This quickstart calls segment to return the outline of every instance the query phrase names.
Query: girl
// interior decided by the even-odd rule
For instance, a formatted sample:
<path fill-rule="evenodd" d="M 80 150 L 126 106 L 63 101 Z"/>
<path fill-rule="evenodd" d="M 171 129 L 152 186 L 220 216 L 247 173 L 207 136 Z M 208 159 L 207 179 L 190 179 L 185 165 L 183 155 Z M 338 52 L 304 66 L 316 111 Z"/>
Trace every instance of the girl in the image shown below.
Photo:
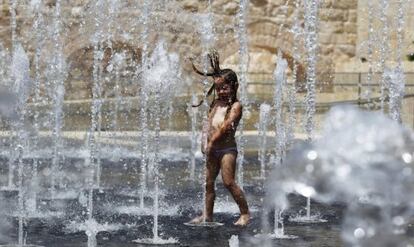
<path fill-rule="evenodd" d="M 217 52 L 212 52 L 209 56 L 213 72 L 209 73 L 202 73 L 193 65 L 193 69 L 199 74 L 206 76 L 212 76 L 215 82 L 207 94 L 208 97 L 213 91 L 215 92 L 213 102 L 211 103 L 208 115 L 208 124 L 206 141 L 202 143 L 202 152 L 207 156 L 205 209 L 203 215 L 195 218 L 189 223 L 200 223 L 204 221 L 210 222 L 213 221 L 213 211 L 215 196 L 215 188 L 214 184 L 220 170 L 222 175 L 223 184 L 229 190 L 240 209 L 240 218 L 233 224 L 243 226 L 248 224 L 250 217 L 247 203 L 243 192 L 239 186 L 235 183 L 235 176 L 237 152 L 237 146 L 235 138 L 235 132 L 242 115 L 242 106 L 237 98 L 238 82 L 236 73 L 230 69 L 225 69 L 221 70 L 219 66 L 219 58 Z M 200 106 L 202 102 L 199 104 L 193 107 Z"/>

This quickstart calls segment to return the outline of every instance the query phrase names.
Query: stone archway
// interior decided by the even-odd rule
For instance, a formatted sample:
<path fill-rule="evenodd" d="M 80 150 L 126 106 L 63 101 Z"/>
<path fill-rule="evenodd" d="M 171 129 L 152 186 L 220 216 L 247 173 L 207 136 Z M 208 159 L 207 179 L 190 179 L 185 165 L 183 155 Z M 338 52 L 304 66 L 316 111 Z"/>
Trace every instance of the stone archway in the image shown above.
<path fill-rule="evenodd" d="M 101 50 L 102 56 L 99 65 L 101 69 L 102 97 L 113 97 L 113 89 L 115 86 L 114 78 L 115 74 L 115 69 L 119 70 L 122 86 L 122 94 L 126 96 L 134 96 L 136 93 L 136 87 L 134 87 L 132 81 L 137 67 L 141 61 L 141 49 L 135 47 L 123 42 L 112 41 L 111 44 L 103 43 Z M 68 72 L 69 72 L 66 86 L 68 94 L 66 98 L 70 100 L 87 99 L 91 98 L 92 93 L 92 89 L 94 54 L 94 50 L 93 45 L 89 43 L 83 47 L 73 51 L 68 55 L 67 60 L 69 65 Z M 115 59 L 122 60 L 117 62 Z"/>
<path fill-rule="evenodd" d="M 292 53 L 293 49 L 291 40 L 293 40 L 292 34 L 284 28 L 280 28 L 279 24 L 269 21 L 259 21 L 248 24 L 249 44 L 249 53 L 250 57 L 249 68 L 249 73 L 262 73 L 271 75 L 275 67 L 275 57 L 279 50 L 282 52 L 282 56 L 287 60 L 290 70 L 293 71 L 295 63 L 297 64 L 296 82 L 302 84 L 306 79 L 306 73 L 304 63 L 303 61 L 295 60 Z M 236 64 L 238 61 L 238 54 L 239 44 L 238 40 L 233 39 L 231 42 L 227 42 L 221 46 L 222 60 L 224 64 L 237 70 Z"/>
<path fill-rule="evenodd" d="M 262 20 L 248 23 L 249 47 L 250 62 L 249 65 L 249 73 L 252 68 L 252 61 L 257 65 L 268 69 L 259 72 L 271 74 L 273 72 L 276 60 L 275 57 L 279 50 L 282 52 L 283 57 L 287 60 L 290 70 L 292 72 L 295 62 L 297 66 L 296 81 L 298 90 L 302 91 L 305 90 L 306 76 L 306 66 L 304 44 L 300 43 L 297 47 L 299 56 L 299 59 L 295 59 L 293 52 L 294 48 L 293 45 L 294 39 L 293 35 L 288 28 L 277 23 L 267 20 Z M 335 66 L 334 62 L 330 58 L 326 57 L 319 57 L 317 63 L 317 74 L 318 88 L 323 91 L 330 91 L 332 86 L 333 76 L 332 76 Z M 238 40 L 233 39 L 231 40 L 223 41 L 219 47 L 220 52 L 221 50 L 223 64 L 226 64 L 233 69 L 237 70 L 239 44 Z M 261 60 L 258 59 L 265 58 Z"/>

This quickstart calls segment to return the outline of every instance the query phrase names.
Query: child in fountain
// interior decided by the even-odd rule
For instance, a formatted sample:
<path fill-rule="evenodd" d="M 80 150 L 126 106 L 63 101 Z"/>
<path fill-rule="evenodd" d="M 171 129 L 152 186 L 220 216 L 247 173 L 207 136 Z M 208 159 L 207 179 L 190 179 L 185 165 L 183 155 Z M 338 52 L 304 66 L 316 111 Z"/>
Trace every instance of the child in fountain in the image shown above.
<path fill-rule="evenodd" d="M 202 150 L 206 157 L 206 189 L 205 208 L 202 215 L 194 219 L 189 223 L 201 223 L 204 221 L 209 222 L 213 221 L 213 211 L 215 196 L 215 181 L 221 169 L 222 179 L 225 187 L 229 190 L 239 207 L 241 213 L 240 218 L 233 224 L 241 226 L 247 225 L 250 219 L 248 207 L 244 193 L 235 181 L 236 159 L 238 154 L 235 136 L 236 129 L 242 116 L 242 106 L 237 97 L 238 81 L 236 73 L 230 69 L 220 69 L 218 53 L 213 51 L 209 56 L 213 72 L 209 73 L 200 72 L 193 64 L 193 69 L 199 74 L 206 76 L 212 76 L 215 82 L 207 94 L 207 98 L 214 90 L 214 98 L 210 106 L 208 117 L 208 128 L 203 130 L 207 136 L 202 144 Z M 199 104 L 192 107 L 197 107 L 201 105 L 203 101 Z"/>

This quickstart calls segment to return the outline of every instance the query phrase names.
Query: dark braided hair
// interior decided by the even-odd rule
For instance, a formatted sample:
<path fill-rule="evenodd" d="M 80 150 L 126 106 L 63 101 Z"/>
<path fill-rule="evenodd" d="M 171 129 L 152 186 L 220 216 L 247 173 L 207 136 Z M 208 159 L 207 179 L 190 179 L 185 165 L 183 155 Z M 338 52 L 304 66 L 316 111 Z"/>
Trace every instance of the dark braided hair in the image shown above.
<path fill-rule="evenodd" d="M 206 76 L 210 76 L 214 78 L 220 77 L 224 79 L 224 83 L 230 84 L 233 91 L 233 95 L 231 97 L 229 102 L 227 102 L 228 107 L 226 115 L 226 118 L 233 104 L 238 101 L 237 97 L 238 83 L 238 79 L 236 74 L 233 70 L 229 69 L 221 69 L 219 62 L 219 55 L 217 51 L 213 49 L 208 55 L 209 60 L 213 71 L 211 72 L 204 73 L 197 69 L 192 60 L 192 67 L 195 72 L 200 75 Z M 209 97 L 214 91 L 215 87 L 215 82 L 210 88 L 204 98 L 196 105 L 191 105 L 194 107 L 199 107 L 203 103 L 205 98 Z M 212 110 L 216 102 L 215 93 L 213 100 L 210 106 L 209 112 Z"/>

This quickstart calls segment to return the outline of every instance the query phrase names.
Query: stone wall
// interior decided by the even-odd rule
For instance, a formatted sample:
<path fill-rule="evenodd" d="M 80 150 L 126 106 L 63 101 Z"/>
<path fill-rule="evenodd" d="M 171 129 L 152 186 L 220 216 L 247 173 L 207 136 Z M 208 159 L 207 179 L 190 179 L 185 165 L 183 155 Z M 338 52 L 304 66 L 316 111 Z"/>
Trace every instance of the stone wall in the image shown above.
<path fill-rule="evenodd" d="M 385 36 L 389 36 L 388 46 L 389 44 L 389 50 L 386 57 L 387 62 L 387 66 L 395 66 L 397 58 L 397 33 L 398 11 L 398 6 L 399 0 L 389 0 L 389 6 L 386 12 L 386 21 L 388 24 L 388 34 L 383 33 L 383 24 L 381 21 L 381 10 L 380 1 L 359 0 L 357 16 L 358 16 L 357 25 L 355 29 L 357 32 L 356 58 L 349 62 L 340 64 L 337 66 L 337 70 L 345 72 L 352 72 L 356 71 L 367 72 L 368 70 L 369 61 L 361 62 L 361 59 L 368 59 L 369 39 L 369 34 L 371 34 L 372 42 L 374 70 L 379 71 L 378 65 L 380 58 L 380 53 L 382 44 L 382 40 Z M 407 57 L 407 55 L 414 52 L 414 5 L 407 1 L 402 1 L 403 3 L 404 18 L 402 56 L 404 70 L 409 73 L 414 73 L 414 62 L 410 62 Z M 370 20 L 371 15 L 372 31 L 368 31 Z M 369 8 L 369 3 L 373 4 L 370 12 Z"/>
<path fill-rule="evenodd" d="M 239 42 L 236 36 L 238 19 L 237 14 L 239 9 L 238 1 L 224 0 L 212 1 L 211 11 L 208 6 L 208 1 L 178 0 L 176 1 L 151 1 L 154 7 L 147 24 L 149 28 L 149 50 L 153 49 L 158 39 L 164 39 L 169 45 L 169 49 L 180 54 L 184 70 L 190 79 L 194 78 L 186 58 L 192 56 L 199 58 L 203 47 L 200 37 L 200 22 L 210 10 L 213 14 L 213 23 L 215 34 L 215 44 L 208 44 L 217 48 L 221 55 L 222 64 L 238 71 L 238 58 Z M 293 58 L 293 37 L 292 28 L 295 11 L 294 1 L 274 0 L 250 0 L 247 28 L 249 42 L 250 62 L 249 69 L 251 82 L 255 80 L 255 74 L 268 74 L 270 79 L 274 69 L 277 51 L 281 49 L 286 57 Z M 97 12 L 108 18 L 110 5 L 105 5 L 97 11 L 96 1 L 77 0 L 75 1 L 62 1 L 63 41 L 64 55 L 70 67 L 70 73 L 67 85 L 67 99 L 73 100 L 90 98 L 90 80 L 92 71 L 93 51 L 92 38 L 96 30 L 95 19 Z M 342 64 L 354 62 L 356 56 L 358 35 L 358 0 L 337 1 L 331 0 L 323 3 L 320 10 L 320 31 L 319 35 L 320 47 L 319 62 L 318 66 L 320 74 L 326 76 L 320 78 L 332 78 L 326 75 L 343 70 Z M 111 51 L 108 57 L 118 52 L 125 52 L 139 63 L 143 47 L 142 0 L 131 1 L 121 0 L 113 16 L 113 23 L 109 24 L 107 18 L 103 24 L 103 30 L 110 30 Z M 17 8 L 17 36 L 32 57 L 36 45 L 33 30 L 34 10 L 25 1 L 19 0 Z M 46 30 L 42 30 L 45 38 L 42 48 L 43 67 L 47 67 L 47 59 L 53 43 L 50 39 L 54 13 L 55 1 L 43 1 L 42 14 Z M 11 44 L 9 1 L 5 0 L 1 4 L 0 35 L 4 46 L 10 48 Z M 302 67 L 306 67 L 304 43 L 299 41 L 298 50 L 300 58 L 298 64 Z M 126 86 L 126 95 L 134 95 L 134 89 Z M 303 7 L 300 7 L 298 15 L 303 17 Z M 303 19 L 300 24 L 303 28 Z"/>
<path fill-rule="evenodd" d="M 233 0 L 213 0 L 210 9 L 207 0 L 177 0 L 173 1 L 157 0 L 151 1 L 151 12 L 144 26 L 143 0 L 98 1 L 94 0 L 62 1 L 62 23 L 61 42 L 65 59 L 68 66 L 68 76 L 65 82 L 66 93 L 65 100 L 77 104 L 88 103 L 91 97 L 94 45 L 94 36 L 99 28 L 102 32 L 100 36 L 102 54 L 101 71 L 102 97 L 111 99 L 115 97 L 117 87 L 123 97 L 135 97 L 140 84 L 139 78 L 134 74 L 140 65 L 143 53 L 150 53 L 161 39 L 166 41 L 169 51 L 179 53 L 183 71 L 183 82 L 177 94 L 187 95 L 193 90 L 201 92 L 201 86 L 195 89 L 187 86 L 203 79 L 192 72 L 188 57 L 195 57 L 197 63 L 201 64 L 203 47 L 215 47 L 220 52 L 222 65 L 238 71 L 240 42 L 236 37 L 237 31 L 239 3 Z M 250 0 L 247 24 L 249 47 L 249 82 L 272 83 L 272 76 L 278 50 L 282 51 L 284 57 L 288 59 L 291 73 L 295 56 L 300 69 L 298 76 L 299 80 L 305 80 L 306 52 L 303 43 L 303 35 L 298 36 L 302 41 L 296 43 L 298 54 L 294 54 L 294 35 L 292 31 L 295 14 L 300 16 L 300 26 L 303 30 L 303 6 L 296 8 L 294 0 Z M 333 74 L 344 72 L 367 72 L 367 63 L 361 63 L 361 58 L 366 57 L 367 23 L 367 0 L 325 0 L 321 5 L 319 12 L 319 36 L 318 81 L 320 86 L 329 85 L 335 79 Z M 17 38 L 23 45 L 33 62 L 34 53 L 37 43 L 33 25 L 35 18 L 32 4 L 40 1 L 29 1 L 17 0 Z M 41 27 L 41 72 L 51 66 L 50 62 L 53 57 L 52 49 L 56 42 L 52 39 L 54 14 L 56 0 L 44 0 L 41 9 L 42 22 Z M 0 35 L 3 46 L 7 49 L 11 49 L 10 0 L 0 0 Z M 413 35 L 414 17 L 414 5 L 407 5 L 404 46 L 403 54 L 414 52 Z M 212 13 L 211 19 L 215 37 L 209 44 L 203 44 L 201 36 L 203 30 L 201 24 L 206 22 L 208 12 Z M 267 87 L 249 86 L 250 93 L 257 93 L 271 94 Z M 118 67 L 111 65 L 115 54 L 124 54 L 124 63 Z M 42 76 L 43 94 L 47 96 L 49 87 L 47 77 L 43 72 Z M 396 0 L 392 0 L 388 17 L 391 23 L 395 13 Z M 379 30 L 378 15 L 378 6 L 375 4 L 375 29 Z M 413 63 L 405 60 L 405 70 L 414 72 Z M 395 33 L 391 38 L 391 47 L 395 47 Z M 148 27 L 148 36 L 144 35 L 144 27 Z M 393 61 L 394 55 L 390 55 L 388 60 Z M 99 27 L 96 26 L 97 21 L 101 23 Z M 102 6 L 95 6 L 99 1 Z"/>

